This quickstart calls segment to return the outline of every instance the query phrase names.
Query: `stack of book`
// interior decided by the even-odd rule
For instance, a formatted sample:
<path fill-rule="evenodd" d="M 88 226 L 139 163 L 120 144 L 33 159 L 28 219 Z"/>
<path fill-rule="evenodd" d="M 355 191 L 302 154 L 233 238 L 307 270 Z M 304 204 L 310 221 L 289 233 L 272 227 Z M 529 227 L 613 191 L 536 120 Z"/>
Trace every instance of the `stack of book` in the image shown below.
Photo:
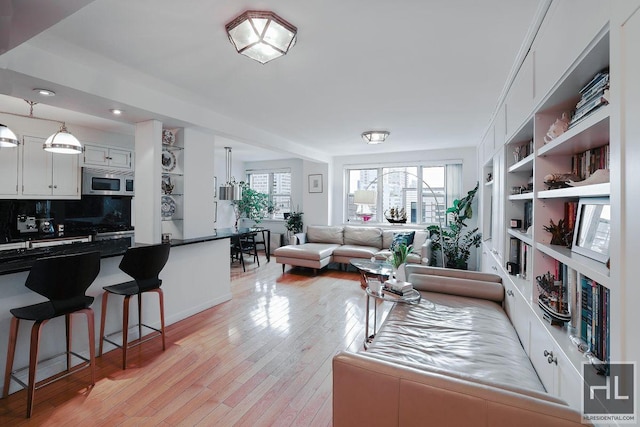
<path fill-rule="evenodd" d="M 588 344 L 589 349 L 600 361 L 608 363 L 610 355 L 610 344 L 609 289 L 594 281 L 587 277 L 581 277 L 581 339 Z"/>
<path fill-rule="evenodd" d="M 603 70 L 595 75 L 590 82 L 585 85 L 580 91 L 581 97 L 580 101 L 577 103 L 575 111 L 569 124 L 569 128 L 576 124 L 590 113 L 601 106 L 608 104 L 609 90 L 609 70 Z"/>
<path fill-rule="evenodd" d="M 404 296 L 408 294 L 413 288 L 411 283 L 402 281 L 392 280 L 388 280 L 384 283 L 383 292 L 398 296 Z"/>

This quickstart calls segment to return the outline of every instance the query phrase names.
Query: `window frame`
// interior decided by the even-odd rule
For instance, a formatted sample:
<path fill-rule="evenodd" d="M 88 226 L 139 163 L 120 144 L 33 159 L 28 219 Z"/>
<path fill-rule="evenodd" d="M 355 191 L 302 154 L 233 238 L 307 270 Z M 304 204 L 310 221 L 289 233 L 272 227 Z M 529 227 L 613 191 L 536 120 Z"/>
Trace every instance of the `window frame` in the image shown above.
<path fill-rule="evenodd" d="M 458 198 L 462 197 L 463 163 L 462 159 L 452 159 L 450 160 L 423 162 L 399 163 L 354 164 L 344 165 L 343 170 L 344 187 L 343 192 L 343 223 L 356 220 L 357 218 L 350 217 L 351 206 L 350 201 L 350 175 L 351 171 L 365 170 L 376 170 L 375 188 L 377 189 L 375 210 L 376 214 L 376 224 L 386 224 L 383 214 L 384 200 L 383 201 L 384 187 L 384 180 L 383 178 L 385 169 L 407 168 L 417 168 L 417 186 L 414 191 L 416 192 L 416 201 L 423 201 L 425 196 L 432 197 L 431 191 L 425 189 L 422 180 L 424 168 L 444 167 L 444 185 L 439 193 L 434 187 L 434 191 L 438 198 L 442 197 L 444 204 L 442 211 L 446 213 L 446 207 L 452 204 L 454 198 Z M 452 192 L 447 190 L 447 166 L 456 166 L 460 167 L 458 195 L 451 196 Z M 422 226 L 437 225 L 437 222 L 423 222 L 421 221 L 424 216 L 422 203 L 417 203 L 416 210 L 416 217 L 419 221 L 406 223 L 409 225 Z M 443 217 L 443 225 L 448 224 L 448 218 L 446 214 Z M 397 174 L 404 174 L 398 170 Z"/>
<path fill-rule="evenodd" d="M 292 192 L 293 175 L 290 168 L 275 168 L 271 169 L 251 169 L 245 171 L 246 179 L 247 184 L 251 187 L 251 175 L 261 175 L 268 174 L 268 190 L 267 194 L 269 198 L 269 201 L 275 205 L 274 200 L 275 197 L 289 197 L 289 213 L 292 212 Z M 289 194 L 283 193 L 274 193 L 274 178 L 275 174 L 279 174 L 281 173 L 288 173 L 290 178 L 290 185 Z M 276 211 L 269 215 L 266 219 L 277 221 L 285 221 L 284 216 L 285 211 L 280 212 Z"/>

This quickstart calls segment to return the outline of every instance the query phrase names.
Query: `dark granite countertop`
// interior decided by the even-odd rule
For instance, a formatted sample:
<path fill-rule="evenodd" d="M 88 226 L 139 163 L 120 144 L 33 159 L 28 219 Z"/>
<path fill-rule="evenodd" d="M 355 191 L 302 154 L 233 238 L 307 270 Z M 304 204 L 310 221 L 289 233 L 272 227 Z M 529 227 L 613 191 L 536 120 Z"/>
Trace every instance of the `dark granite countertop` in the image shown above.
<path fill-rule="evenodd" d="M 133 243 L 131 237 L 123 237 L 110 239 L 45 247 L 26 249 L 16 249 L 0 251 L 0 275 L 28 271 L 32 266 L 36 259 L 43 257 L 62 255 L 83 253 L 95 251 L 99 251 L 102 258 L 123 255 L 126 251 Z M 241 228 L 237 230 L 233 229 L 220 229 L 213 235 L 187 239 L 171 239 L 171 245 L 173 247 L 194 244 L 217 240 L 239 236 L 262 230 L 256 230 L 248 228 Z M 66 233 L 64 237 L 70 237 Z"/>

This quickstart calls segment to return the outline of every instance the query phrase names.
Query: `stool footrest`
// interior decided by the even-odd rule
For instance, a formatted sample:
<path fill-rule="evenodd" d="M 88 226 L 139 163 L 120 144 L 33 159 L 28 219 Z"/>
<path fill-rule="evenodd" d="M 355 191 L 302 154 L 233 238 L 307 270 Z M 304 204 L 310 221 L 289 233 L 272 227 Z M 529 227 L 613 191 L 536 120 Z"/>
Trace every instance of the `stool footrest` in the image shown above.
<path fill-rule="evenodd" d="M 139 337 L 131 342 L 127 343 L 127 348 L 132 348 L 137 346 L 143 343 L 156 338 L 162 336 L 162 331 L 158 329 L 145 324 L 141 324 L 139 325 L 156 332 L 143 337 Z M 122 333 L 121 332 L 116 332 L 103 336 L 102 339 L 115 346 L 118 348 L 122 349 L 123 345 L 115 342 L 109 339 L 111 336 Z M 128 329 L 136 329 L 138 325 L 134 325 Z"/>
<path fill-rule="evenodd" d="M 68 369 L 48 377 L 36 383 L 35 390 L 37 390 L 83 369 L 90 367 L 92 361 L 77 353 L 71 351 L 70 354 L 84 361 Z M 17 375 L 17 373 L 27 370 L 29 366 L 12 371 L 10 375 L 12 380 L 14 381 L 24 388 L 28 388 L 28 384 L 22 381 Z M 67 355 L 67 352 L 63 352 L 41 360 L 38 363 L 40 364 L 54 359 L 63 355 Z"/>

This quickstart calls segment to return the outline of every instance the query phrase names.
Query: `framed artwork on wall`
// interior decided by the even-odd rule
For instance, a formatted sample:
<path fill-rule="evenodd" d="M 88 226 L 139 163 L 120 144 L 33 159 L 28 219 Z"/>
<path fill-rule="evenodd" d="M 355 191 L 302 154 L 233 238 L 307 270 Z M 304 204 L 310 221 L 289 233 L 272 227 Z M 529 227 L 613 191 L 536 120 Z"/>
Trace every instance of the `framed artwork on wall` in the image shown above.
<path fill-rule="evenodd" d="M 309 192 L 310 193 L 323 193 L 322 174 L 312 174 L 308 176 Z"/>

